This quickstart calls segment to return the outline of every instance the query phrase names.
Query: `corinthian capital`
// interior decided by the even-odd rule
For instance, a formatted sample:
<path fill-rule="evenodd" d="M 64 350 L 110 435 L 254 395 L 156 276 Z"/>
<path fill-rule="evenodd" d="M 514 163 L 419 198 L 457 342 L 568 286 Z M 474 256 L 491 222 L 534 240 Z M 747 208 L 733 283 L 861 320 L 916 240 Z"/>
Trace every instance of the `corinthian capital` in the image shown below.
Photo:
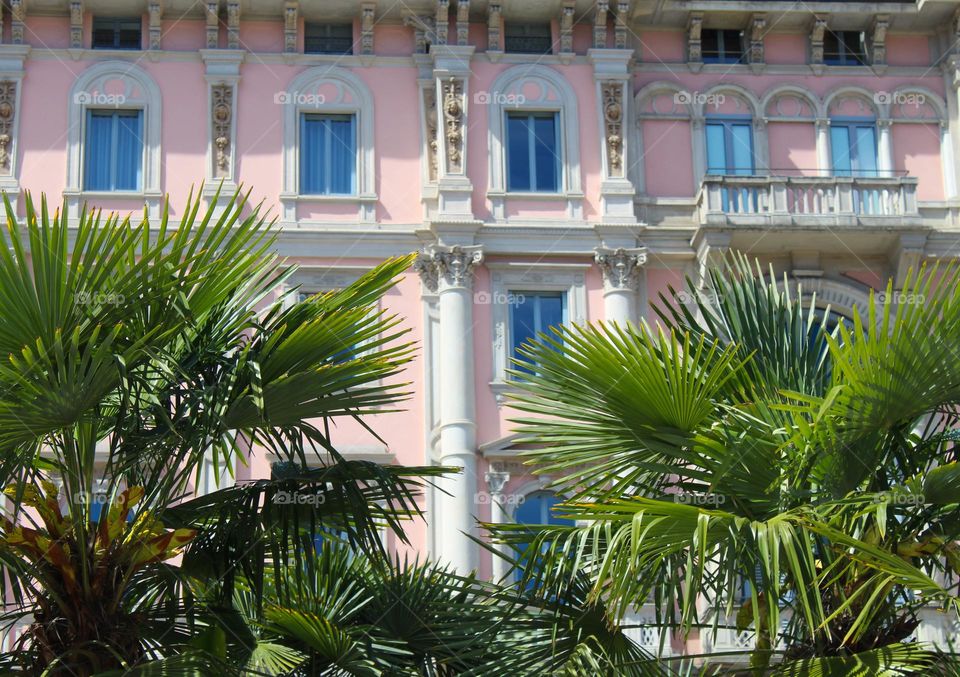
<path fill-rule="evenodd" d="M 421 252 L 414 264 L 414 268 L 420 275 L 426 287 L 432 291 L 441 290 L 445 288 L 471 287 L 474 268 L 482 262 L 483 258 L 482 246 L 454 246 L 432 245 Z"/>
<path fill-rule="evenodd" d="M 606 289 L 637 289 L 640 271 L 647 261 L 647 248 L 636 248 L 630 249 L 620 248 L 616 249 L 598 248 L 595 251 L 595 261 L 601 269 Z"/>

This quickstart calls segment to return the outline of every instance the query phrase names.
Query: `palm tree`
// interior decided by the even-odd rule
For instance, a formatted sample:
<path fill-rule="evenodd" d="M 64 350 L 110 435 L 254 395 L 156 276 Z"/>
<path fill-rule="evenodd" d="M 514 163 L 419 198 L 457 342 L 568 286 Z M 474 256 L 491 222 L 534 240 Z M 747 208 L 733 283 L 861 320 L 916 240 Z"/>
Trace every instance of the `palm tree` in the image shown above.
<path fill-rule="evenodd" d="M 910 641 L 921 611 L 935 608 L 956 620 L 959 610 L 960 469 L 955 445 L 960 376 L 960 267 L 922 269 L 895 292 L 891 285 L 848 319 L 817 308 L 816 299 L 737 256 L 715 271 L 691 304 L 664 297 L 658 326 L 589 326 L 556 329 L 524 347 L 517 372 L 517 426 L 532 450 L 527 453 L 534 472 L 551 475 L 554 489 L 568 498 L 555 509 L 576 525 L 543 527 L 532 537 L 527 526 L 489 526 L 496 540 L 514 547 L 523 582 L 562 598 L 579 576 L 589 578 L 589 599 L 610 604 L 610 624 L 644 602 L 655 605 L 658 624 L 682 635 L 712 636 L 720 626 L 754 633 L 750 674 L 930 674 L 955 659 L 934 647 Z M 735 592 L 745 580 L 750 591 L 738 610 Z M 718 663 L 734 657 L 708 656 Z"/>
<path fill-rule="evenodd" d="M 328 433 L 333 419 L 391 411 L 406 395 L 397 377 L 412 353 L 398 319 L 377 309 L 377 301 L 411 263 L 409 257 L 389 260 L 346 289 L 295 302 L 278 291 L 293 269 L 271 252 L 276 233 L 242 194 L 235 194 L 220 213 L 190 197 L 177 227 L 170 226 L 166 209 L 158 224 L 87 212 L 50 211 L 42 198 L 39 211 L 27 194 L 23 221 L 6 202 L 7 228 L 0 235 L 0 475 L 10 506 L 0 529 L 0 562 L 7 624 L 28 624 L 14 651 L 2 657 L 3 669 L 29 674 L 87 675 L 152 667 L 172 671 L 224 669 L 218 606 L 243 589 L 261 602 L 274 573 L 302 566 L 318 534 L 334 530 L 355 548 L 384 556 L 380 530 L 387 527 L 404 541 L 403 522 L 419 515 L 415 494 L 443 468 L 405 468 L 345 460 L 337 454 Z M 224 488 L 198 498 L 193 491 L 207 463 L 218 473 L 242 460 L 251 449 L 269 450 L 285 463 L 273 478 Z M 283 502 L 285 492 L 299 492 L 318 500 Z"/>

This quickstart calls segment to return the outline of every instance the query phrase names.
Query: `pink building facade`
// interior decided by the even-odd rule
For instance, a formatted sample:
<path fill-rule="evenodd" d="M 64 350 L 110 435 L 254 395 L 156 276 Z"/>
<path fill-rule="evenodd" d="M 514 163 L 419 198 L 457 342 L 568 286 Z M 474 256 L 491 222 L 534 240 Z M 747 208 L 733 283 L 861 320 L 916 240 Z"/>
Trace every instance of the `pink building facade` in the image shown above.
<path fill-rule="evenodd" d="M 476 533 L 476 522 L 523 519 L 550 505 L 546 478 L 532 476 L 522 464 L 510 421 L 508 366 L 516 343 L 552 323 L 655 321 L 659 294 L 701 280 L 706 265 L 733 248 L 760 259 L 848 317 L 873 289 L 925 260 L 954 259 L 960 252 L 960 200 L 957 183 L 960 131 L 960 18 L 955 1 L 823 2 L 508 0 L 309 1 L 283 0 L 12 0 L 4 3 L 0 52 L 0 187 L 12 196 L 24 189 L 66 202 L 73 215 L 84 201 L 109 211 L 158 213 L 167 193 L 175 221 L 192 186 L 210 200 L 218 184 L 249 187 L 278 220 L 280 252 L 301 266 L 292 281 L 306 293 L 341 288 L 383 258 L 420 251 L 418 263 L 382 303 L 403 317 L 420 349 L 405 376 L 414 392 L 405 410 L 370 420 L 382 440 L 347 425 L 336 433 L 345 456 L 414 465 L 458 465 L 465 471 L 423 498 L 430 524 L 411 527 L 414 550 L 490 576 L 503 572 L 462 533 Z M 271 458 L 255 452 L 236 479 L 269 476 Z M 738 645 L 735 632 L 713 647 Z"/>

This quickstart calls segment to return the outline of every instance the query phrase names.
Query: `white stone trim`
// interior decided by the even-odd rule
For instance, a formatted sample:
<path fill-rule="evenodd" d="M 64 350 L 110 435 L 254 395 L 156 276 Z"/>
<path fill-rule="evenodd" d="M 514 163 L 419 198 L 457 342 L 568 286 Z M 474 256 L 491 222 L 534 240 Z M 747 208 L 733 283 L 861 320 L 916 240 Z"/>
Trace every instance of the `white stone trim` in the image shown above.
<path fill-rule="evenodd" d="M 566 294 L 566 305 L 567 325 L 586 323 L 587 314 L 586 273 L 592 267 L 590 263 L 554 264 L 528 263 L 487 263 L 491 276 L 491 292 L 487 300 L 492 306 L 493 350 L 493 363 L 492 386 L 500 402 L 503 394 L 510 386 L 506 371 L 509 364 L 511 339 L 508 295 L 515 291 L 527 291 L 562 292 Z"/>
<path fill-rule="evenodd" d="M 359 222 L 372 224 L 375 220 L 377 195 L 375 182 L 374 105 L 371 92 L 357 75 L 346 69 L 335 66 L 318 66 L 304 71 L 291 81 L 284 90 L 275 94 L 275 102 L 283 107 L 283 169 L 281 202 L 282 222 L 296 222 L 297 202 L 335 202 L 356 204 Z M 354 195 L 334 196 L 302 196 L 299 190 L 299 121 L 301 113 L 340 114 L 356 115 L 357 144 L 356 191 Z M 317 91 L 322 85 L 333 85 L 337 91 L 336 100 L 330 101 L 316 97 L 311 98 L 304 96 Z"/>
<path fill-rule="evenodd" d="M 819 114 L 821 109 L 821 102 L 819 97 L 809 89 L 793 84 L 784 84 L 773 88 L 766 92 L 761 99 L 759 105 L 760 115 L 769 121 L 785 122 L 794 121 L 813 122 Z M 805 101 L 810 108 L 810 115 L 787 116 L 781 115 L 774 116 L 768 115 L 767 110 L 770 104 L 782 96 L 791 96 Z"/>
<path fill-rule="evenodd" d="M 144 198 L 152 214 L 159 213 L 161 197 L 161 137 L 162 107 L 160 90 L 148 73 L 135 64 L 121 61 L 107 61 L 91 66 L 80 75 L 71 87 L 68 97 L 67 157 L 68 161 L 66 186 L 64 193 L 70 207 L 76 209 L 85 198 Z M 111 108 L 143 111 L 143 162 L 141 191 L 99 193 L 83 191 L 83 169 L 86 111 L 91 108 Z M 124 90 L 121 98 L 112 99 L 112 103 L 99 104 L 95 96 L 104 92 L 107 81 L 122 81 Z"/>
<path fill-rule="evenodd" d="M 577 98 L 573 89 L 564 77 L 552 68 L 537 64 L 513 66 L 501 73 L 493 83 L 488 99 L 490 173 L 488 196 L 491 202 L 494 219 L 498 222 L 506 222 L 506 200 L 514 195 L 524 199 L 565 198 L 567 202 L 567 217 L 572 220 L 583 220 L 583 199 L 580 157 L 580 140 Z M 557 112 L 559 118 L 561 145 L 561 190 L 557 194 L 526 193 L 521 195 L 506 192 L 505 114 L 512 111 Z M 537 100 L 527 100 L 522 92 L 529 83 L 537 87 L 540 95 Z"/>
<path fill-rule="evenodd" d="M 874 118 L 878 121 L 889 120 L 889 106 L 876 100 L 876 92 L 865 89 L 861 87 L 849 85 L 844 85 L 830 91 L 823 99 L 819 113 L 819 117 L 829 119 L 830 117 L 830 106 L 836 100 L 845 97 L 859 98 L 865 102 L 868 108 L 872 109 Z"/>

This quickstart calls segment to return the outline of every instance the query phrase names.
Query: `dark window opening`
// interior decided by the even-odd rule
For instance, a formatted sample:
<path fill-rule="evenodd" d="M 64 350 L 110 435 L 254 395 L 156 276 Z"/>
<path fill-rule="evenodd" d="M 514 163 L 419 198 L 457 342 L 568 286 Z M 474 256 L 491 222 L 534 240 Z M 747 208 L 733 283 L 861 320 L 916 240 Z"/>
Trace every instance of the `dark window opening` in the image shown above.
<path fill-rule="evenodd" d="M 553 42 L 550 24 L 512 24 L 508 23 L 505 27 L 505 51 L 509 53 L 533 54 L 542 55 L 552 53 Z"/>
<path fill-rule="evenodd" d="M 827 31 L 824 36 L 824 63 L 831 65 L 867 65 L 864 33 L 855 31 Z"/>
<path fill-rule="evenodd" d="M 130 18 L 96 17 L 93 19 L 92 38 L 92 49 L 141 49 L 142 34 L 141 18 Z"/>
<path fill-rule="evenodd" d="M 353 53 L 353 24 L 332 24 L 312 23 L 308 22 L 305 26 L 304 53 L 321 54 L 348 55 Z"/>
<path fill-rule="evenodd" d="M 737 30 L 717 29 L 704 29 L 701 34 L 701 46 L 702 60 L 706 63 L 739 63 L 743 57 L 743 43 L 742 32 Z"/>

